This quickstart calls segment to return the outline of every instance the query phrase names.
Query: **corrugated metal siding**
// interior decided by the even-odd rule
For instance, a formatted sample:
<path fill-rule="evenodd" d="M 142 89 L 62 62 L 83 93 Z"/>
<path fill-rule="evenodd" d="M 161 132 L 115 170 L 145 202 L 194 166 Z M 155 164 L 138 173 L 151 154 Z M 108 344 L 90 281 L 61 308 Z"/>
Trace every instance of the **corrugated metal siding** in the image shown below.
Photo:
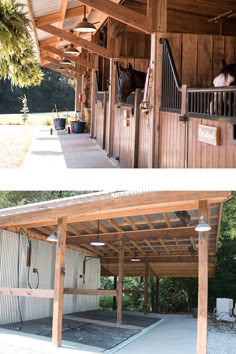
<path fill-rule="evenodd" d="M 19 266 L 19 287 L 23 288 L 28 287 L 27 282 L 26 252 L 28 242 L 27 237 L 21 235 L 20 240 L 17 235 L 5 230 L 0 230 L 0 287 L 18 287 L 17 265 L 18 261 L 18 244 L 20 249 Z M 65 283 L 65 287 L 98 288 L 100 284 L 100 259 L 93 259 L 86 262 L 86 270 L 85 285 L 79 276 L 83 271 L 83 260 L 85 255 L 79 252 L 72 250 L 66 250 L 66 260 L 65 264 L 66 270 Z M 54 287 L 55 254 L 56 250 L 56 246 L 44 242 L 32 239 L 32 252 L 30 274 L 30 283 L 33 288 L 37 282 L 37 275 L 31 271 L 33 268 L 37 268 L 39 272 L 39 288 L 46 289 Z M 45 317 L 52 315 L 53 303 L 52 299 L 20 297 L 20 304 L 23 321 L 33 319 Z M 78 296 L 66 295 L 64 298 L 64 313 L 94 309 L 98 306 L 99 297 L 93 296 Z M 19 321 L 18 299 L 14 296 L 0 296 L 0 324 L 10 323 Z"/>
<path fill-rule="evenodd" d="M 32 6 L 34 15 L 37 19 L 37 17 L 60 11 L 61 7 L 61 0 L 38 0 L 32 0 Z"/>

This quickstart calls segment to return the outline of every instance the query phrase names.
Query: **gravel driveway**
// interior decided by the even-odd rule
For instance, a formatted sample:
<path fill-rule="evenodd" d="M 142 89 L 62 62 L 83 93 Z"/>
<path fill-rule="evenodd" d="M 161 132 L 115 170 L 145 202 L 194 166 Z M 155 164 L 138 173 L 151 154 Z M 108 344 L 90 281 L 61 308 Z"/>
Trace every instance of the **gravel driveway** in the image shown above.
<path fill-rule="evenodd" d="M 31 144 L 33 132 L 35 127 L 31 126 L 15 125 L 0 125 L 0 143 L 1 147 L 0 152 L 0 168 L 18 168 L 22 166 L 24 161 L 25 156 Z"/>

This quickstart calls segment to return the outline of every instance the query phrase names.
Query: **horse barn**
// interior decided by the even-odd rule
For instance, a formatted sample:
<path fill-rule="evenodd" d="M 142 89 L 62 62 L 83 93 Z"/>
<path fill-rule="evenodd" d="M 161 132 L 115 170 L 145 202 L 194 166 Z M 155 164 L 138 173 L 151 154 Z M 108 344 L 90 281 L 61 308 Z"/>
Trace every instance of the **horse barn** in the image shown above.
<path fill-rule="evenodd" d="M 102 342 L 106 341 L 105 337 L 114 337 L 117 330 L 131 335 L 122 308 L 122 294 L 130 292 L 123 289 L 123 276 L 141 276 L 145 278 L 144 292 L 144 309 L 146 316 L 142 317 L 144 322 L 151 321 L 151 314 L 147 315 L 148 311 L 148 276 L 155 276 L 158 282 L 159 277 L 199 277 L 198 309 L 197 354 L 206 354 L 208 285 L 208 277 L 214 276 L 222 207 L 222 203 L 232 197 L 232 193 L 227 191 L 181 191 L 176 192 L 99 192 L 0 210 L 0 256 L 1 260 L 0 289 L 1 298 L 0 307 L 0 321 L 1 327 L 52 337 L 52 342 L 57 346 L 61 345 L 62 336 L 68 335 L 73 332 L 69 340 L 74 341 L 79 340 L 75 331 L 70 330 L 68 322 L 71 319 L 74 327 L 84 323 L 93 327 L 89 332 L 89 344 L 93 345 L 93 332 L 97 331 L 95 336 L 97 340 L 102 336 Z M 117 298 L 117 324 L 106 328 L 105 335 L 99 332 L 101 321 L 93 322 L 89 312 L 97 308 L 99 295 L 109 295 Z M 100 275 L 118 276 L 118 286 L 113 290 L 100 289 Z M 195 226 L 202 225 L 203 220 L 199 223 L 199 217 L 204 217 L 205 232 Z"/>
<path fill-rule="evenodd" d="M 224 68 L 225 80 L 213 87 L 213 80 L 221 73 L 223 59 L 228 64 L 235 62 L 236 10 L 236 2 L 231 0 L 218 1 L 208 0 L 197 1 L 175 0 L 103 0 L 99 1 L 89 0 L 80 1 L 70 0 L 24 0 L 29 9 L 34 25 L 33 35 L 42 65 L 74 78 L 76 82 L 76 110 L 80 110 L 90 130 L 90 136 L 106 153 L 119 168 L 231 168 L 236 166 L 235 88 L 233 82 L 235 71 L 234 66 Z M 137 78 L 137 71 L 144 72 L 145 78 L 140 89 Z M 133 92 L 124 100 L 118 100 L 119 91 Z"/>

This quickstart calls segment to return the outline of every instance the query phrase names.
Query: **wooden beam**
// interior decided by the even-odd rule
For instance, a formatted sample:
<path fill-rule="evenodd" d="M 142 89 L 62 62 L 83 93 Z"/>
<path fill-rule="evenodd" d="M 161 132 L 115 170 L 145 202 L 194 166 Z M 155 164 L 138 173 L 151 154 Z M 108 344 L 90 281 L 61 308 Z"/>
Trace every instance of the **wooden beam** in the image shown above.
<path fill-rule="evenodd" d="M 51 64 L 43 64 L 43 66 L 48 68 L 49 69 L 57 72 L 63 75 L 65 75 L 72 78 L 76 79 L 77 78 L 77 74 L 73 74 L 73 73 L 67 71 L 63 71 L 61 70 L 57 67 Z"/>
<path fill-rule="evenodd" d="M 149 272 L 149 266 L 148 262 L 145 262 L 145 269 L 144 286 L 144 315 L 147 315 L 148 313 L 148 288 Z"/>
<path fill-rule="evenodd" d="M 168 0 L 147 0 L 147 10 L 148 26 L 148 30 L 150 33 L 159 32 L 166 32 L 167 30 L 167 4 Z"/>
<path fill-rule="evenodd" d="M 133 230 L 138 230 L 137 226 L 135 224 L 129 217 L 126 217 L 124 218 L 126 222 L 130 225 Z"/>
<path fill-rule="evenodd" d="M 107 48 L 104 48 L 94 43 L 81 38 L 76 36 L 76 35 L 70 33 L 56 27 L 48 24 L 48 25 L 41 26 L 40 29 L 57 37 L 67 41 L 74 44 L 75 45 L 83 48 L 96 54 L 104 57 L 109 58 L 110 56 L 109 52 Z"/>
<path fill-rule="evenodd" d="M 81 3 L 90 6 L 95 9 L 104 13 L 110 17 L 129 25 L 130 26 L 138 29 L 142 31 L 147 33 L 149 32 L 147 24 L 147 17 L 135 11 L 129 9 L 121 5 L 117 4 L 114 3 L 109 0 L 82 0 Z"/>
<path fill-rule="evenodd" d="M 121 236 L 126 242 L 132 240 L 141 240 L 149 238 L 155 238 L 158 242 L 160 238 L 164 240 L 166 238 L 184 238 L 184 237 L 188 239 L 190 237 L 196 236 L 194 229 L 194 226 L 189 226 L 185 227 L 180 227 L 166 228 L 141 230 L 133 231 L 125 231 L 116 233 L 114 232 L 110 233 L 106 233 L 100 234 L 104 242 L 109 241 L 109 242 L 114 241 L 118 241 Z M 67 236 L 67 242 L 72 244 L 77 242 L 88 243 L 96 237 L 96 232 L 95 234 L 89 235 Z"/>
<path fill-rule="evenodd" d="M 62 64 L 61 65 L 60 60 L 56 60 L 56 59 L 50 56 L 45 56 L 47 57 L 42 58 L 52 63 L 60 66 L 66 69 L 67 70 L 73 71 L 74 72 L 80 75 L 83 75 L 84 73 L 85 72 L 71 65 Z"/>
<path fill-rule="evenodd" d="M 108 157 L 112 157 L 113 155 L 113 146 L 114 126 L 114 112 L 115 104 L 114 106 L 115 96 L 115 92 L 116 88 L 114 84 L 116 79 L 116 72 L 115 61 L 112 57 L 110 60 L 109 81 L 109 94 L 108 115 L 108 124 L 107 128 L 108 132 L 108 144 L 107 149 Z"/>
<path fill-rule="evenodd" d="M 76 63 L 86 68 L 94 69 L 95 68 L 93 64 L 88 61 L 81 58 L 77 57 L 76 56 L 72 54 L 68 54 L 64 53 L 65 52 L 60 49 L 56 48 L 50 45 L 46 45 L 40 48 L 44 49 L 47 50 L 47 51 L 55 54 L 61 56 L 59 57 L 64 57 L 71 60 Z"/>
<path fill-rule="evenodd" d="M 145 242 L 153 252 L 154 253 L 158 255 L 158 251 L 153 247 L 149 241 L 145 239 L 144 242 L 145 240 Z"/>
<path fill-rule="evenodd" d="M 119 258 L 119 262 L 118 287 L 118 291 L 117 296 L 118 294 L 117 309 L 117 325 L 121 325 L 122 323 L 122 314 L 123 296 L 123 283 L 124 265 L 124 245 L 123 241 L 120 241 Z"/>
<path fill-rule="evenodd" d="M 105 296 L 117 296 L 117 290 L 113 290 L 97 289 L 87 289 L 69 288 L 65 288 L 64 290 L 64 294 L 79 295 L 89 295 L 100 296 L 104 295 Z"/>
<path fill-rule="evenodd" d="M 208 304 L 208 232 L 199 232 L 199 242 L 198 255 L 199 259 L 198 266 L 198 311 L 197 332 L 197 354 L 207 354 L 207 326 Z M 208 208 L 206 199 L 199 202 L 199 217 L 203 216 L 206 223 L 208 222 Z"/>
<path fill-rule="evenodd" d="M 64 279 L 65 273 L 65 258 L 66 236 L 66 218 L 58 218 L 57 236 L 58 240 L 56 247 L 56 253 L 55 274 L 54 291 L 53 314 L 52 337 L 52 342 L 57 346 L 61 346 L 62 334 L 62 327 L 63 305 Z"/>
<path fill-rule="evenodd" d="M 52 289 L 37 289 L 19 288 L 0 288 L 0 295 L 7 295 L 16 296 L 29 297 L 48 298 L 53 298 L 54 296 L 54 290 Z"/>

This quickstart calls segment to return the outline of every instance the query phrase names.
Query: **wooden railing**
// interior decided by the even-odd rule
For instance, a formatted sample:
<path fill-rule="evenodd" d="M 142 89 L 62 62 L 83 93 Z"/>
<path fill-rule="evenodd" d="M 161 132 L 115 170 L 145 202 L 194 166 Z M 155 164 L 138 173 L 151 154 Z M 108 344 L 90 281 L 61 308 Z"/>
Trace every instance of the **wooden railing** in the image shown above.
<path fill-rule="evenodd" d="M 190 88 L 185 85 L 181 86 L 169 43 L 167 39 L 161 39 L 160 41 L 163 45 L 162 68 L 162 81 L 161 104 L 160 110 L 180 113 L 186 117 L 192 116 L 192 117 L 212 119 L 215 120 L 232 121 L 236 120 L 236 86 L 224 87 L 198 88 Z"/>

